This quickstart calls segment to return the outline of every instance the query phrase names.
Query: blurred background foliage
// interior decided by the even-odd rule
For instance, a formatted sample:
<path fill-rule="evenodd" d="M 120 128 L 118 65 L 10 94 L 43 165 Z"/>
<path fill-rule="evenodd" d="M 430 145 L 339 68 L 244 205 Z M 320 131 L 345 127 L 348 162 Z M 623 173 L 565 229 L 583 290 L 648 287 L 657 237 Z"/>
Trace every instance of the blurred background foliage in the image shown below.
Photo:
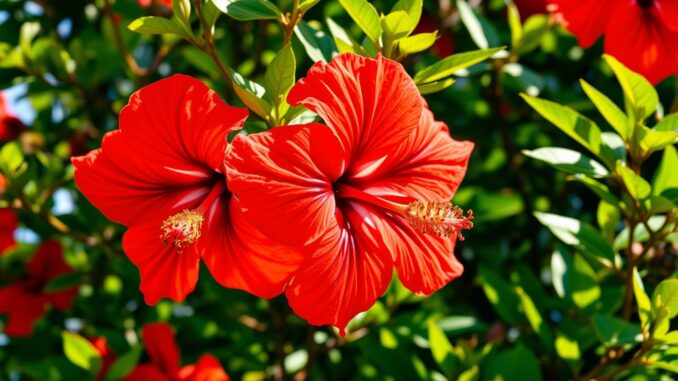
<path fill-rule="evenodd" d="M 233 379 L 421 380 L 670 379 L 678 369 L 678 332 L 672 319 L 678 312 L 678 288 L 675 279 L 678 158 L 674 147 L 678 120 L 668 116 L 678 98 L 676 82 L 670 78 L 657 85 L 654 105 L 651 87 L 602 54 L 602 43 L 584 51 L 573 36 L 551 20 L 542 1 L 426 1 L 415 33 L 438 33 L 407 44 L 402 41 L 412 30 L 400 35 L 384 27 L 380 48 L 370 41 L 370 29 L 352 12 L 362 1 L 236 0 L 192 3 L 175 0 L 174 10 L 162 1 L 109 0 L 29 1 L 0 0 L 0 89 L 5 89 L 10 110 L 27 126 L 4 138 L 0 151 L 2 206 L 18 213 L 17 245 L 0 257 L 0 287 L 10 285 L 42 240 L 59 239 L 72 272 L 46 285 L 53 291 L 78 287 L 72 309 L 50 309 L 27 338 L 0 334 L 0 380 L 57 380 L 102 379 L 87 358 L 100 356 L 78 338 L 104 337 L 129 368 L 143 359 L 138 332 L 145 323 L 167 321 L 174 327 L 186 365 L 206 352 L 216 356 Z M 69 158 L 99 147 L 103 133 L 117 128 L 117 114 L 135 89 L 174 73 L 190 74 L 203 80 L 229 103 L 251 108 L 246 130 L 252 133 L 299 118 L 313 118 L 271 96 L 267 67 L 283 67 L 300 79 L 315 60 L 328 60 L 336 50 L 372 55 L 379 51 L 402 62 L 415 79 L 436 117 L 450 126 L 452 137 L 477 144 L 464 182 L 453 202 L 475 212 L 475 227 L 455 249 L 466 269 L 463 276 L 429 298 L 413 295 L 395 280 L 375 306 L 352 321 L 346 338 L 329 327 L 311 327 L 291 313 L 284 298 L 261 300 L 244 293 L 222 288 L 205 273 L 185 304 L 163 301 L 153 307 L 146 306 L 138 289 L 139 273 L 121 251 L 122 227 L 106 220 L 74 187 Z M 371 1 L 378 14 L 389 14 L 396 1 Z M 619 106 L 616 110 L 590 89 L 583 91 L 581 77 Z M 477 51 L 457 62 L 443 59 L 455 53 Z M 178 5 L 187 4 L 192 13 L 183 20 Z M 574 126 L 595 124 L 584 137 Z M 448 63 L 448 73 L 430 66 L 440 62 Z M 534 96 L 572 107 L 563 110 Z M 622 123 L 610 127 L 610 114 Z"/>

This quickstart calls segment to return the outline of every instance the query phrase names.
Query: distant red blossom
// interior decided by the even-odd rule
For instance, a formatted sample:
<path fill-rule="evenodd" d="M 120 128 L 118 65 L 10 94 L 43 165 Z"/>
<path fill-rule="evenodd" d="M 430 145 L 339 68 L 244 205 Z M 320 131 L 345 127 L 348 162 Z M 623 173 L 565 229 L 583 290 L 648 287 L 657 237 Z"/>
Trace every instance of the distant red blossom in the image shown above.
<path fill-rule="evenodd" d="M 154 4 L 158 4 L 170 7 L 172 6 L 172 0 L 138 0 L 138 2 L 139 6 L 144 7 L 149 7 Z"/>
<path fill-rule="evenodd" d="M 129 103 L 120 113 L 120 129 L 106 134 L 101 147 L 85 156 L 73 158 L 76 184 L 84 195 L 110 219 L 129 227 L 123 238 L 123 250 L 140 271 L 142 290 L 147 304 L 156 304 L 162 297 L 182 301 L 196 286 L 201 258 L 205 263 L 215 279 L 225 287 L 242 289 L 261 297 L 269 298 L 279 294 L 303 259 L 299 253 L 270 241 L 244 219 L 238 201 L 230 196 L 224 174 L 224 159 L 228 135 L 241 129 L 248 114 L 247 110 L 229 106 L 199 80 L 183 75 L 174 75 L 143 88 L 131 96 Z"/>
<path fill-rule="evenodd" d="M 226 161 L 229 186 L 239 200 L 248 218 L 267 235 L 277 241 L 306 248 L 311 256 L 294 276 L 285 291 L 291 308 L 310 323 L 316 325 L 333 324 L 342 330 L 355 315 L 370 308 L 384 292 L 391 279 L 394 266 L 403 285 L 419 294 L 430 294 L 462 274 L 463 268 L 453 254 L 454 244 L 461 229 L 470 227 L 470 220 L 449 203 L 464 176 L 473 144 L 453 140 L 444 124 L 434 120 L 412 80 L 399 63 L 380 56 L 376 60 L 351 54 L 341 54 L 327 64 L 318 63 L 291 90 L 287 101 L 293 105 L 303 105 L 320 115 L 327 125 L 311 124 L 280 127 L 258 134 L 234 137 Z"/>
<path fill-rule="evenodd" d="M 44 314 L 48 306 L 61 310 L 69 309 L 77 292 L 75 287 L 56 292 L 49 292 L 44 289 L 53 279 L 71 272 L 71 267 L 64 261 L 62 245 L 58 242 L 50 240 L 41 244 L 27 265 L 25 274 L 17 278 L 10 284 L 0 289 L 0 314 L 8 315 L 4 330 L 8 336 L 17 337 L 28 336 L 32 334 L 34 325 Z"/>
<path fill-rule="evenodd" d="M 0 208 L 0 256 L 15 247 L 14 233 L 18 225 L 18 219 L 14 210 L 10 208 Z M 0 174 L 0 183 L 5 178 Z"/>
<path fill-rule="evenodd" d="M 105 337 L 96 337 L 90 340 L 90 341 L 99 354 L 102 360 L 102 365 L 100 370 L 96 378 L 99 381 L 103 381 L 105 378 L 110 368 L 116 360 L 117 356 L 115 352 L 110 348 L 107 341 Z"/>
<path fill-rule="evenodd" d="M 650 81 L 655 84 L 669 76 L 678 73 L 678 1 L 674 0 L 549 0 L 557 19 L 576 36 L 583 47 L 589 47 L 600 37 L 604 35 L 604 51 L 615 57 L 631 69 L 642 74 Z"/>
<path fill-rule="evenodd" d="M 547 14 L 547 0 L 513 0 L 520 13 L 521 19 L 525 20 L 531 16 L 538 14 Z"/>
<path fill-rule="evenodd" d="M 422 16 L 420 21 L 412 34 L 425 33 L 429 33 L 438 31 L 438 37 L 433 46 L 431 47 L 430 52 L 438 57 L 443 58 L 453 54 L 454 52 L 455 46 L 453 34 L 448 31 L 441 25 L 440 21 L 434 18 L 425 12 Z"/>
<path fill-rule="evenodd" d="M 5 142 L 13 140 L 17 138 L 26 128 L 24 124 L 20 120 L 10 113 L 7 107 L 6 100 L 3 93 L 0 91 L 0 142 Z"/>
<path fill-rule="evenodd" d="M 123 381 L 229 381 L 229 377 L 215 357 L 209 354 L 203 355 L 199 358 L 198 362 L 192 365 L 181 366 L 180 351 L 176 343 L 172 327 L 164 323 L 153 323 L 144 326 L 142 330 L 142 338 L 146 352 L 151 361 L 137 365 L 129 375 L 125 377 Z"/>

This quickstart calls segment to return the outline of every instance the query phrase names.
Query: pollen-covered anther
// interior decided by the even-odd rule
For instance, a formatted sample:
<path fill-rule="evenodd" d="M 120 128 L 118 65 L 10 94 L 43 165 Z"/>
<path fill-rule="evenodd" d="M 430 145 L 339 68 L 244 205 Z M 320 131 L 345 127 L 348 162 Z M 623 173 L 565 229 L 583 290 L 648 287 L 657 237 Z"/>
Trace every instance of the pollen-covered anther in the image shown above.
<path fill-rule="evenodd" d="M 462 229 L 469 229 L 473 227 L 473 215 L 470 209 L 465 216 L 462 209 L 449 203 L 441 202 L 430 202 L 418 200 L 409 204 L 405 210 L 405 216 L 408 221 L 415 230 L 423 234 L 431 234 L 448 237 L 455 232 L 461 240 L 465 239 L 461 233 Z"/>
<path fill-rule="evenodd" d="M 179 253 L 187 246 L 195 242 L 201 235 L 202 226 L 204 219 L 202 215 L 193 210 L 186 209 L 181 212 L 171 216 L 164 221 L 161 227 L 161 233 L 160 238 L 165 245 L 169 246 L 173 246 L 177 249 Z"/>

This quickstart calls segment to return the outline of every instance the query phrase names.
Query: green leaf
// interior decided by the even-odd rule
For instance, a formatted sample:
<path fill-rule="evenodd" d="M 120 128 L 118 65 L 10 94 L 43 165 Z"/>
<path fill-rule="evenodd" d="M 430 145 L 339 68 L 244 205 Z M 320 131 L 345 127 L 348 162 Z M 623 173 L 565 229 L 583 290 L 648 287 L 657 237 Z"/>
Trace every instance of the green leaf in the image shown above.
<path fill-rule="evenodd" d="M 320 2 L 320 0 L 303 0 L 299 5 L 298 9 L 299 13 L 303 14 L 305 13 Z"/>
<path fill-rule="evenodd" d="M 407 13 L 410 24 L 408 32 L 408 35 L 412 33 L 418 24 L 422 14 L 423 4 L 423 0 L 399 0 L 394 6 L 390 12 L 400 11 L 404 11 Z"/>
<path fill-rule="evenodd" d="M 277 111 L 276 117 L 279 119 L 285 114 L 286 110 L 289 106 L 286 101 L 287 94 L 295 82 L 296 60 L 290 43 L 279 51 L 269 65 L 265 73 L 264 80 L 264 86 L 266 90 L 265 95 L 268 100 L 274 105 Z"/>
<path fill-rule="evenodd" d="M 539 363 L 534 353 L 524 346 L 523 344 L 519 343 L 514 348 L 502 351 L 496 356 L 489 359 L 486 366 L 482 368 L 483 376 L 482 380 L 531 381 L 542 381 L 542 376 Z M 477 377 L 470 379 L 477 380 Z"/>
<path fill-rule="evenodd" d="M 615 58 L 606 54 L 603 57 L 615 74 L 623 90 L 625 95 L 633 109 L 636 121 L 641 122 L 654 112 L 659 102 L 658 96 L 656 91 L 649 81 L 642 76 L 630 70 Z"/>
<path fill-rule="evenodd" d="M 593 306 L 601 297 L 601 289 L 594 270 L 581 255 L 573 255 L 559 247 L 553 254 L 551 258 L 551 268 L 554 288 L 559 296 L 570 300 L 581 310 L 586 310 Z"/>
<path fill-rule="evenodd" d="M 83 276 L 81 273 L 72 272 L 57 277 L 48 282 L 46 286 L 42 289 L 46 293 L 52 293 L 61 291 L 78 286 L 82 282 Z"/>
<path fill-rule="evenodd" d="M 0 168 L 5 175 L 11 179 L 15 178 L 21 171 L 21 167 L 25 167 L 24 155 L 20 143 L 16 141 L 12 142 L 9 142 L 3 145 L 0 149 Z"/>
<path fill-rule="evenodd" d="M 638 313 L 641 324 L 644 332 L 647 327 L 647 323 L 652 319 L 651 305 L 649 297 L 645 291 L 642 279 L 636 268 L 634 266 L 633 273 L 633 288 L 634 294 L 638 308 Z"/>
<path fill-rule="evenodd" d="M 358 54 L 365 55 L 364 50 L 361 45 L 356 42 L 343 28 L 336 23 L 330 18 L 327 18 L 327 24 L 334 41 L 340 53 L 350 52 Z"/>
<path fill-rule="evenodd" d="M 401 55 L 407 55 L 417 53 L 425 50 L 430 48 L 435 43 L 437 36 L 437 31 L 435 32 L 425 33 L 421 33 L 407 37 L 403 38 L 398 41 L 399 51 Z"/>
<path fill-rule="evenodd" d="M 236 72 L 232 72 L 233 80 L 233 89 L 246 106 L 258 115 L 266 120 L 269 120 L 269 114 L 273 107 L 267 100 L 263 99 L 266 90 L 260 85 L 255 82 L 248 80 L 238 73 Z"/>
<path fill-rule="evenodd" d="M 678 315 L 678 279 L 669 279 L 663 281 L 655 288 L 652 299 L 653 303 L 653 309 L 657 309 L 659 307 L 665 307 L 668 312 L 668 318 L 671 319 Z"/>
<path fill-rule="evenodd" d="M 553 233 L 558 238 L 564 243 L 573 247 L 580 252 L 589 256 L 610 268 L 614 262 L 614 251 L 597 230 L 587 224 L 572 218 L 547 213 L 535 212 L 535 217 Z"/>
<path fill-rule="evenodd" d="M 625 143 L 621 137 L 617 133 L 611 132 L 603 132 L 601 135 L 602 140 L 602 144 L 607 147 L 616 161 L 626 162 L 626 156 L 627 154 L 626 150 Z"/>
<path fill-rule="evenodd" d="M 143 352 L 142 347 L 135 347 L 130 351 L 116 359 L 111 365 L 108 371 L 107 370 L 105 381 L 114 381 L 123 380 L 135 368 L 139 361 Z"/>
<path fill-rule="evenodd" d="M 474 12 L 466 1 L 467 0 L 456 0 L 457 8 L 462 21 L 469 32 L 472 39 L 479 48 L 484 49 L 490 48 L 490 45 L 482 24 L 478 17 Z"/>
<path fill-rule="evenodd" d="M 410 21 L 406 12 L 404 11 L 396 11 L 381 17 L 380 21 L 383 32 L 384 40 L 394 41 L 407 36 L 409 32 Z"/>
<path fill-rule="evenodd" d="M 582 183 L 591 190 L 599 197 L 603 200 L 613 205 L 619 205 L 620 201 L 610 190 L 607 186 L 592 178 L 584 176 L 574 176 L 569 179 Z"/>
<path fill-rule="evenodd" d="M 279 8 L 271 2 L 266 0 L 211 0 L 216 6 L 220 10 L 225 14 L 239 21 L 245 21 L 269 19 L 278 19 L 282 14 Z"/>
<path fill-rule="evenodd" d="M 625 227 L 618 235 L 615 239 L 613 246 L 613 250 L 620 251 L 628 247 L 629 228 Z M 649 238 L 649 234 L 643 223 L 635 226 L 633 241 L 639 243 L 646 242 Z M 650 217 L 647 222 L 652 231 L 657 231 L 663 226 L 666 220 L 666 216 L 659 215 Z"/>
<path fill-rule="evenodd" d="M 592 86 L 584 80 L 580 78 L 580 83 L 584 91 L 596 107 L 601 114 L 606 120 L 624 140 L 628 140 L 630 135 L 628 129 L 627 123 L 628 123 L 626 115 L 623 112 L 616 104 L 605 95 Z"/>
<path fill-rule="evenodd" d="M 453 348 L 447 337 L 443 331 L 434 321 L 430 320 L 428 324 L 428 338 L 432 354 L 435 361 L 444 372 L 445 374 L 449 375 L 453 374 L 456 368 L 456 362 L 453 353 Z"/>
<path fill-rule="evenodd" d="M 507 6 L 508 20 L 509 26 L 511 33 L 511 45 L 513 49 L 517 48 L 522 38 L 522 24 L 519 11 L 517 7 L 513 1 L 507 1 Z"/>
<path fill-rule="evenodd" d="M 541 115 L 569 136 L 585 147 L 595 155 L 603 160 L 605 164 L 611 167 L 615 161 L 614 155 L 608 147 L 602 145 L 601 131 L 595 123 L 568 106 L 564 106 L 557 103 L 523 94 L 521 94 L 524 100 Z"/>
<path fill-rule="evenodd" d="M 327 35 L 323 32 L 315 29 L 302 20 L 295 28 L 295 33 L 297 37 L 301 42 L 304 47 L 307 54 L 314 62 L 320 61 L 326 63 L 330 61 L 337 51 L 336 47 L 331 37 Z"/>
<path fill-rule="evenodd" d="M 545 82 L 542 76 L 538 73 L 519 63 L 508 63 L 502 66 L 502 72 L 508 75 L 515 80 L 520 89 L 530 95 L 535 96 L 539 94 L 545 87 Z"/>
<path fill-rule="evenodd" d="M 462 69 L 472 66 L 489 58 L 496 53 L 503 49 L 502 47 L 484 50 L 478 50 L 460 53 L 450 56 L 418 72 L 414 78 L 415 83 L 422 84 L 436 81 L 450 76 Z"/>
<path fill-rule="evenodd" d="M 659 361 L 655 361 L 657 362 L 652 362 L 648 364 L 648 366 L 668 371 L 674 373 L 678 374 L 678 361 L 669 362 Z"/>
<path fill-rule="evenodd" d="M 24 54 L 24 56 L 30 57 L 31 48 L 32 42 L 39 33 L 41 28 L 39 22 L 32 21 L 23 23 L 20 28 L 19 39 L 19 46 Z"/>
<path fill-rule="evenodd" d="M 536 306 L 530 297 L 521 287 L 517 287 L 516 292 L 520 299 L 523 311 L 527 318 L 529 323 L 533 330 L 539 337 L 544 345 L 549 348 L 553 345 L 553 335 L 551 329 L 544 320 L 541 313 Z"/>
<path fill-rule="evenodd" d="M 376 9 L 367 0 L 339 0 L 339 2 L 342 6 L 361 29 L 375 45 L 379 45 L 379 40 L 382 34 L 382 29 L 380 19 Z"/>
<path fill-rule="evenodd" d="M 521 56 L 532 51 L 539 46 L 544 35 L 549 31 L 551 23 L 550 24 L 550 19 L 547 15 L 537 14 L 539 15 L 534 15 L 528 18 L 522 27 L 522 36 L 517 47 L 513 49 L 513 53 L 518 56 Z"/>
<path fill-rule="evenodd" d="M 569 149 L 553 147 L 546 148 L 540 148 L 532 151 L 524 150 L 523 152 L 526 156 L 543 161 L 556 168 L 567 173 L 587 175 L 593 177 L 604 177 L 610 174 L 603 165 L 585 156 L 578 152 Z"/>
<path fill-rule="evenodd" d="M 211 30 L 207 32 L 211 32 L 218 19 L 222 13 L 216 6 L 212 0 L 207 0 L 204 6 L 203 15 L 206 21 L 206 22 L 210 29 Z"/>
<path fill-rule="evenodd" d="M 638 324 L 633 324 L 613 316 L 600 314 L 595 314 L 592 321 L 595 331 L 601 342 L 608 346 L 618 346 L 622 344 L 634 344 L 642 341 L 642 337 L 640 328 Z"/>
<path fill-rule="evenodd" d="M 654 130 L 659 131 L 678 131 L 678 113 L 674 113 L 666 116 L 662 119 L 654 126 Z"/>
<path fill-rule="evenodd" d="M 648 154 L 664 148 L 664 147 L 678 143 L 678 132 L 670 131 L 658 131 L 642 126 L 637 126 L 636 129 L 637 138 L 639 142 L 640 148 L 643 153 Z"/>
<path fill-rule="evenodd" d="M 579 362 L 581 358 L 581 353 L 578 342 L 569 338 L 561 333 L 557 333 L 557 336 L 555 342 L 555 348 L 558 356 L 566 361 L 571 364 L 575 364 Z"/>
<path fill-rule="evenodd" d="M 190 19 L 191 9 L 191 5 L 190 0 L 173 0 L 172 3 L 173 12 L 178 21 L 179 21 L 186 32 L 190 34 L 191 32 Z"/>
<path fill-rule="evenodd" d="M 521 301 L 511 284 L 502 279 L 498 274 L 486 267 L 480 265 L 479 274 L 481 280 L 481 284 L 486 296 L 497 312 L 503 319 L 510 324 L 514 325 L 518 324 L 521 319 L 517 307 Z"/>
<path fill-rule="evenodd" d="M 155 16 L 147 16 L 145 17 L 137 18 L 128 25 L 129 29 L 135 32 L 143 34 L 171 34 L 186 35 L 186 33 L 182 26 L 177 22 L 163 17 Z"/>
<path fill-rule="evenodd" d="M 652 186 L 653 194 L 659 196 L 667 196 L 670 191 L 676 192 L 678 189 L 678 153 L 675 147 L 669 145 L 664 151 L 662 159 L 654 175 Z"/>
<path fill-rule="evenodd" d="M 635 173 L 634 171 L 620 163 L 618 163 L 616 171 L 621 177 L 627 189 L 632 197 L 637 200 L 643 200 L 650 196 L 651 191 L 651 187 L 649 183 L 644 179 Z"/>
<path fill-rule="evenodd" d="M 621 213 L 617 205 L 619 204 L 612 204 L 604 200 L 601 200 L 598 206 L 596 215 L 599 227 L 601 228 L 601 232 L 607 241 L 611 241 L 614 237 L 618 225 L 621 218 Z"/>
<path fill-rule="evenodd" d="M 86 339 L 76 334 L 64 331 L 62 332 L 63 348 L 66 357 L 75 365 L 87 371 L 92 375 L 96 375 L 100 370 L 103 362 L 101 356 L 95 347 Z"/>
<path fill-rule="evenodd" d="M 442 80 L 434 82 L 424 84 L 416 85 L 422 95 L 429 94 L 441 91 L 453 85 L 457 81 L 453 78 L 447 78 Z"/>

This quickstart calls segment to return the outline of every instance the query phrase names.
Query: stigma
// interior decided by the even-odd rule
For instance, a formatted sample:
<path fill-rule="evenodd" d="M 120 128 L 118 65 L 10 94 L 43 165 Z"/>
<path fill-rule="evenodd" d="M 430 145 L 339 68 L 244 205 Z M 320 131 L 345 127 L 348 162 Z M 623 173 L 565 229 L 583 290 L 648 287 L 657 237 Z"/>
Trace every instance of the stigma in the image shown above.
<path fill-rule="evenodd" d="M 449 203 L 441 202 L 431 202 L 418 200 L 408 204 L 404 211 L 404 216 L 413 228 L 420 233 L 447 237 L 456 233 L 460 240 L 464 240 L 461 230 L 468 229 L 473 228 L 473 215 L 471 210 L 468 211 L 465 217 L 462 209 Z"/>
<path fill-rule="evenodd" d="M 185 209 L 181 212 L 173 215 L 166 219 L 162 224 L 160 238 L 165 245 L 176 248 L 179 254 L 182 250 L 200 238 L 202 226 L 204 220 L 203 216 L 194 210 Z"/>

